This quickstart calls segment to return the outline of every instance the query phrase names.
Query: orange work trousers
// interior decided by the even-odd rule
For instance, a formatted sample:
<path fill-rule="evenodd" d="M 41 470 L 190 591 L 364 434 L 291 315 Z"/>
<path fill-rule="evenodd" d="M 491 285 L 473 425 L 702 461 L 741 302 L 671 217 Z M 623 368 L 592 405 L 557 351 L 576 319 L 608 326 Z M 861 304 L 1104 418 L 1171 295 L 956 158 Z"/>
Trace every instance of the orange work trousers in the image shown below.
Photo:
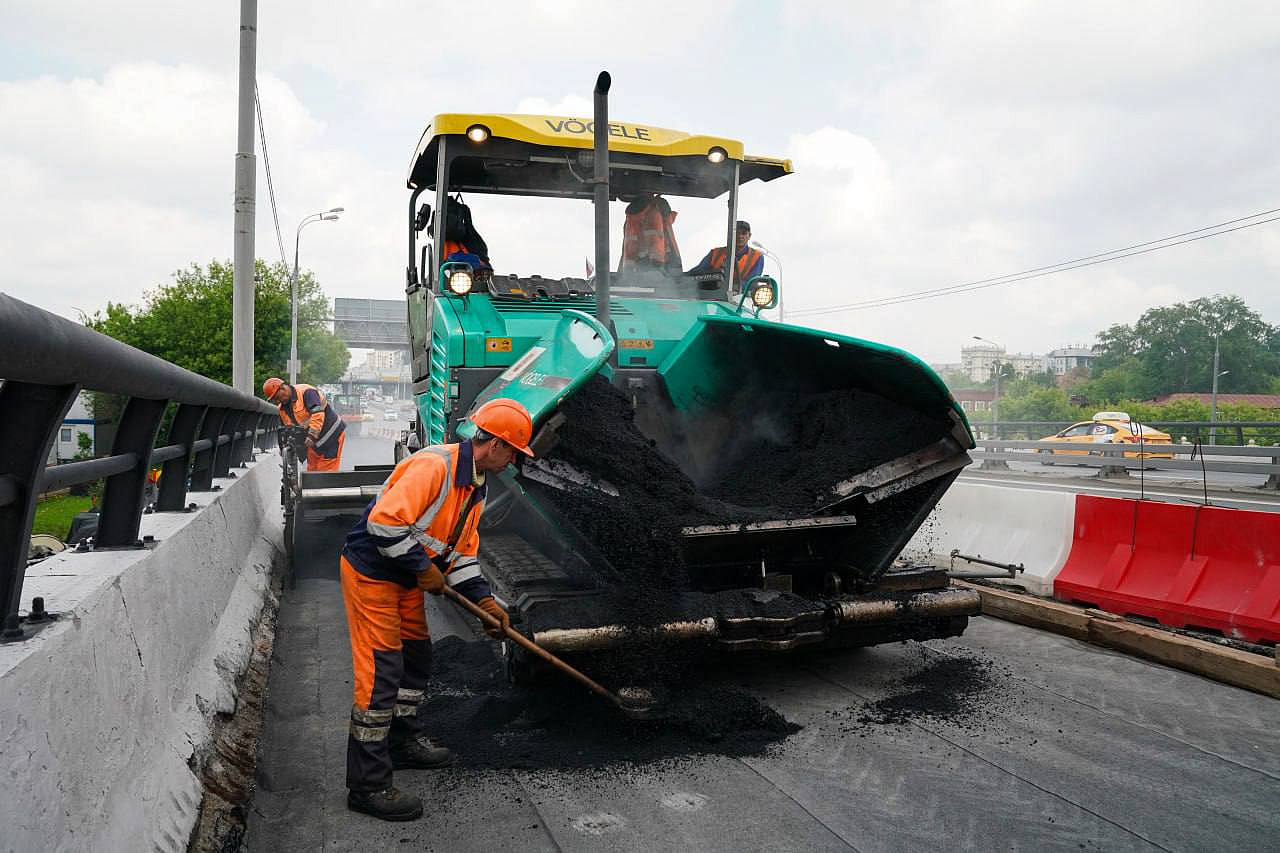
<path fill-rule="evenodd" d="M 308 446 L 307 451 L 307 470 L 311 472 L 330 472 L 339 470 L 342 452 L 345 440 L 345 430 L 338 436 L 336 454 L 331 458 L 325 457 L 317 452 L 314 447 Z"/>
<path fill-rule="evenodd" d="M 417 587 L 407 588 L 395 582 L 371 579 L 359 573 L 344 556 L 340 558 L 341 584 L 347 617 L 353 660 L 353 698 L 347 752 L 347 787 L 357 791 L 378 791 L 391 785 L 392 767 L 389 749 L 393 743 L 414 739 L 424 732 L 418 715 L 430 675 L 431 643 L 425 618 L 423 591 Z"/>

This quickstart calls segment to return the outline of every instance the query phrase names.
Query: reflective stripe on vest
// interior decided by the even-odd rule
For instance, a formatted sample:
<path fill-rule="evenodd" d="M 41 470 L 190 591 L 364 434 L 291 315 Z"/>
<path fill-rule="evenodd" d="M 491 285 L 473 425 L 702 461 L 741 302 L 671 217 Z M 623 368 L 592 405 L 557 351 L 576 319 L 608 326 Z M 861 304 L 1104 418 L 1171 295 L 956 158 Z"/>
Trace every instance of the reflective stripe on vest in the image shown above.
<path fill-rule="evenodd" d="M 453 461 L 451 453 L 443 447 L 429 446 L 417 452 L 435 454 L 445 460 L 446 472 L 442 488 L 437 496 L 415 523 L 409 527 L 412 533 L 428 550 L 429 556 L 436 556 L 445 549 L 446 543 L 434 537 L 427 532 L 440 511 L 451 488 L 455 474 Z"/>
<path fill-rule="evenodd" d="M 343 421 L 339 418 L 335 417 L 329 429 L 322 434 L 315 442 L 316 446 L 326 444 L 343 426 Z"/>

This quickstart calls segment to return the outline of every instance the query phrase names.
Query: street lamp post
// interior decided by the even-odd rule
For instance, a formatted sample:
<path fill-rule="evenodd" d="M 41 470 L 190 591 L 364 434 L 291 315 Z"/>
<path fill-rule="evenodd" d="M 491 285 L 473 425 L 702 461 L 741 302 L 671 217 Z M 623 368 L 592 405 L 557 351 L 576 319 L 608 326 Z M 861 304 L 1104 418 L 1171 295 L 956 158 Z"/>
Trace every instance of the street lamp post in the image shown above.
<path fill-rule="evenodd" d="M 312 214 L 304 218 L 298 226 L 295 237 L 295 257 L 291 280 L 291 340 L 289 364 L 289 382 L 291 386 L 297 384 L 297 375 L 300 365 L 298 355 L 298 295 L 297 284 L 299 268 L 299 248 L 301 231 L 308 225 L 320 221 L 333 221 L 338 219 L 340 214 L 345 211 L 343 207 L 336 207 L 325 212 Z"/>
<path fill-rule="evenodd" d="M 993 438 L 998 438 L 999 418 L 1000 381 L 1002 371 L 998 356 L 993 366 L 994 370 L 994 378 L 993 421 Z M 985 342 L 994 346 L 1000 351 L 1003 352 L 1005 348 L 1001 345 L 995 342 L 974 334 L 973 339 Z"/>
<path fill-rule="evenodd" d="M 1215 336 L 1215 344 L 1211 398 L 1211 412 L 1210 445 L 1216 445 L 1216 424 L 1218 417 L 1218 409 L 1217 402 L 1219 378 L 1231 372 L 1229 371 L 1219 371 L 1220 361 L 1219 336 Z"/>

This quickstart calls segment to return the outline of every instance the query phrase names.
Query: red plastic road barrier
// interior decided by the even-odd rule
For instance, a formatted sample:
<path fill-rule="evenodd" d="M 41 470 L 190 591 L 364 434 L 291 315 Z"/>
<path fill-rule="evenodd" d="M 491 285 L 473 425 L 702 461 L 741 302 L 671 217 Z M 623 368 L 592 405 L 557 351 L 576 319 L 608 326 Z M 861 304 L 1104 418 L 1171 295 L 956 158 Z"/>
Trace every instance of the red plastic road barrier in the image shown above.
<path fill-rule="evenodd" d="M 1183 566 L 1170 590 L 1167 602 L 1169 624 L 1213 627 L 1250 642 L 1280 642 L 1280 514 L 1215 507 L 1205 507 L 1200 509 L 1192 557 Z"/>
<path fill-rule="evenodd" d="M 1103 577 L 1128 566 L 1132 553 L 1135 501 L 1076 495 L 1072 545 L 1066 562 L 1054 581 L 1054 596 L 1065 601 L 1076 601 L 1102 606 L 1098 595 Z"/>
<path fill-rule="evenodd" d="M 1111 612 L 1144 616 L 1173 627 L 1202 627 L 1253 642 L 1280 642 L 1280 514 L 1080 495 L 1077 499 L 1072 549 L 1053 586 L 1058 599 L 1089 604 Z"/>
<path fill-rule="evenodd" d="M 1079 495 L 1077 499 L 1075 531 L 1071 553 L 1055 581 L 1055 596 L 1061 599 L 1088 603 L 1110 612 L 1138 615 L 1162 621 L 1167 617 L 1165 601 L 1180 568 L 1191 554 L 1198 506 Z"/>

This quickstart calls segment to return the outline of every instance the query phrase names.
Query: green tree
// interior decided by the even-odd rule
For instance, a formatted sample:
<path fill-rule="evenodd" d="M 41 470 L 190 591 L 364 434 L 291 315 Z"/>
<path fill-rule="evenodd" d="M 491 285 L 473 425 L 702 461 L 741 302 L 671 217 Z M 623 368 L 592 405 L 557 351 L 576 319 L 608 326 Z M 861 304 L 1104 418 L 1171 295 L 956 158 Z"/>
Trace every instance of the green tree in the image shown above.
<path fill-rule="evenodd" d="M 1001 400 L 1000 413 L 1002 421 L 1071 421 L 1079 418 L 1079 410 L 1071 405 L 1065 392 L 1056 388 L 1037 387 L 1030 384 L 1019 393 Z"/>
<path fill-rule="evenodd" d="M 145 293 L 141 307 L 114 303 L 83 321 L 91 328 L 206 377 L 230 384 L 232 377 L 232 329 L 233 265 L 215 260 L 204 267 L 195 264 L 174 273 L 174 282 Z M 260 260 L 256 264 L 255 327 L 255 388 L 271 375 L 286 376 L 291 331 L 290 270 L 282 263 L 268 265 Z M 326 329 L 330 303 L 310 272 L 299 272 L 299 337 L 300 379 L 313 385 L 336 381 L 347 368 L 350 356 L 346 346 Z"/>
<path fill-rule="evenodd" d="M 1217 296 L 1149 309 L 1134 325 L 1115 325 L 1099 334 L 1098 356 L 1091 385 L 1105 379 L 1093 390 L 1100 400 L 1126 396 L 1146 398 L 1173 392 L 1206 392 L 1211 391 L 1215 337 L 1220 341 L 1221 370 L 1231 371 L 1220 378 L 1219 390 L 1223 393 L 1256 393 L 1268 391 L 1280 373 L 1280 332 L 1236 296 Z"/>

